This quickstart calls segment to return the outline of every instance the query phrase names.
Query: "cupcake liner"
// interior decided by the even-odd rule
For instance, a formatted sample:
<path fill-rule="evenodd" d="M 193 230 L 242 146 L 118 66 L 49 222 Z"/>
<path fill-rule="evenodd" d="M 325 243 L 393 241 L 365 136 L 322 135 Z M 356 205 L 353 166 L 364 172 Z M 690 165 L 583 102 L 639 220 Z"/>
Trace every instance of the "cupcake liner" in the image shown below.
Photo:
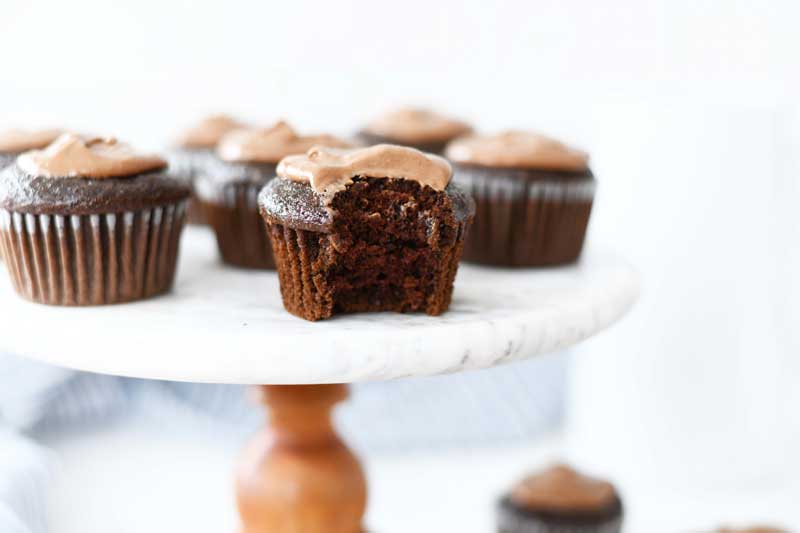
<path fill-rule="evenodd" d="M 515 510 L 504 500 L 496 507 L 497 533 L 621 533 L 624 515 L 620 512 L 615 516 L 600 520 L 595 523 L 581 523 L 577 520 L 573 523 L 567 523 L 566 519 L 558 522 L 546 521 L 533 516 L 527 516 Z"/>
<path fill-rule="evenodd" d="M 224 262 L 239 267 L 254 269 L 275 269 L 275 263 L 265 224 L 259 212 L 257 197 L 262 186 L 249 182 L 227 184 L 219 193 L 209 197 L 204 196 L 200 201 L 202 210 L 208 223 L 215 231 L 219 250 Z"/>
<path fill-rule="evenodd" d="M 457 172 L 457 182 L 468 190 L 476 201 L 476 216 L 464 249 L 464 260 L 487 265 L 517 267 L 559 265 L 576 261 L 581 253 L 590 216 L 597 182 L 592 178 L 557 181 L 533 181 L 522 178 L 495 176 L 470 176 L 468 172 Z"/>
<path fill-rule="evenodd" d="M 0 210 L 0 243 L 15 290 L 23 297 L 35 302 L 53 305 L 80 306 L 114 304 L 147 298 L 168 291 L 173 284 L 178 256 L 178 244 L 185 220 L 186 201 L 140 211 L 94 215 L 38 215 Z"/>
<path fill-rule="evenodd" d="M 268 231 L 275 257 L 284 307 L 292 314 L 313 321 L 330 317 L 335 313 L 337 304 L 334 300 L 326 279 L 326 271 L 337 266 L 335 239 L 330 234 L 295 229 L 275 223 L 267 223 Z M 436 282 L 432 291 L 426 296 L 424 308 L 411 310 L 386 307 L 378 309 L 364 309 L 370 311 L 421 311 L 431 315 L 443 314 L 449 307 L 452 298 L 453 286 L 463 248 L 468 222 L 460 223 L 455 241 L 449 248 L 442 251 L 441 267 L 436 274 Z"/>

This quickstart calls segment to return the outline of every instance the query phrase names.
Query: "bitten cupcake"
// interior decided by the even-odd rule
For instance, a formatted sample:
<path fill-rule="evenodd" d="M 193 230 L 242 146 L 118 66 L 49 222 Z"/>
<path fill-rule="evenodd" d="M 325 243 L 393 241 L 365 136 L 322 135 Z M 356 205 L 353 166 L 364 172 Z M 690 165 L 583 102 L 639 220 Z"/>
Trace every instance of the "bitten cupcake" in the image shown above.
<path fill-rule="evenodd" d="M 176 147 L 168 153 L 169 168 L 173 174 L 186 180 L 193 184 L 197 176 L 207 171 L 214 158 L 214 150 L 223 136 L 233 130 L 245 128 L 245 124 L 225 115 L 214 115 L 206 118 L 188 130 L 178 139 Z M 187 209 L 187 221 L 191 224 L 207 224 L 202 210 L 197 207 L 194 197 L 189 203 Z"/>
<path fill-rule="evenodd" d="M 178 253 L 178 243 L 184 223 L 185 205 L 190 193 L 189 184 L 168 175 L 166 162 L 159 157 L 137 153 L 128 146 L 113 139 L 89 139 L 66 133 L 45 149 L 26 152 L 0 174 L 0 242 L 15 289 L 22 296 L 35 302 L 54 305 L 100 305 L 132 301 L 164 293 L 172 287 Z"/>
<path fill-rule="evenodd" d="M 43 148 L 47 146 L 57 139 L 63 132 L 63 130 L 54 129 L 32 130 L 15 130 L 0 131 L 0 169 L 12 164 L 18 155 L 26 151 Z"/>
<path fill-rule="evenodd" d="M 466 243 L 464 254 L 465 261 L 488 265 L 511 267 L 533 267 L 566 264 L 576 261 L 581 254 L 595 194 L 596 181 L 588 165 L 588 154 L 545 136 L 528 132 L 513 131 L 491 136 L 474 136 L 457 140 L 447 146 L 446 155 L 454 164 L 456 182 L 465 187 L 474 197 L 477 207 L 475 223 Z"/>
<path fill-rule="evenodd" d="M 422 151 L 437 154 L 441 154 L 449 142 L 471 132 L 471 127 L 464 122 L 427 110 L 422 109 L 404 108 L 386 114 L 371 122 L 359 132 L 359 136 L 367 145 L 386 143 L 412 147 Z"/>
<path fill-rule="evenodd" d="M 209 224 L 215 231 L 219 250 L 223 261 L 231 265 L 253 269 L 275 269 L 275 264 L 265 226 L 259 214 L 257 200 L 258 193 L 268 181 L 275 176 L 277 162 L 287 155 L 303 153 L 314 145 L 345 147 L 349 143 L 329 135 L 300 136 L 285 122 L 279 122 L 271 128 L 236 130 L 223 137 L 217 149 L 218 158 L 209 172 L 198 175 L 195 189 L 202 209 Z"/>
<path fill-rule="evenodd" d="M 617 533 L 621 531 L 623 519 L 623 506 L 617 491 L 610 483 L 583 475 L 565 465 L 556 465 L 541 472 L 528 476 L 513 487 L 511 493 L 500 500 L 497 511 L 498 533 Z"/>
<path fill-rule="evenodd" d="M 287 157 L 280 162 L 276 178 L 267 185 L 259 196 L 259 204 L 268 228 L 276 260 L 284 306 L 291 313 L 308 320 L 324 319 L 337 314 L 378 311 L 417 312 L 438 315 L 448 310 L 465 235 L 474 213 L 473 201 L 451 182 L 452 168 L 443 158 L 410 148 L 390 145 L 376 145 L 368 148 L 345 150 L 314 147 L 305 155 Z"/>

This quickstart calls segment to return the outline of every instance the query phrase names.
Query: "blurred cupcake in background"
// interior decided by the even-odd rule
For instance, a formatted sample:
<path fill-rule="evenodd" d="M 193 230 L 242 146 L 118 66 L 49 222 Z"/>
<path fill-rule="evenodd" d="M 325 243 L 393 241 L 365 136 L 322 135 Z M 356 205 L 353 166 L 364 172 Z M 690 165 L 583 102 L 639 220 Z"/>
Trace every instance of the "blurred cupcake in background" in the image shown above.
<path fill-rule="evenodd" d="M 425 109 L 403 108 L 384 114 L 371 122 L 359 132 L 360 139 L 367 145 L 386 143 L 412 147 L 422 151 L 437 154 L 442 154 L 447 144 L 451 141 L 472 131 L 470 126 L 464 122 Z"/>
<path fill-rule="evenodd" d="M 584 475 L 565 465 L 556 465 L 528 476 L 516 484 L 509 493 L 500 500 L 497 510 L 498 533 L 620 533 L 623 521 L 623 506 L 619 495 L 611 483 Z"/>
<path fill-rule="evenodd" d="M 276 164 L 286 156 L 304 153 L 313 146 L 349 148 L 349 143 L 342 139 L 329 135 L 300 135 L 282 120 L 269 128 L 235 130 L 224 136 L 218 146 L 214 162 L 209 165 L 209 170 L 198 175 L 195 185 L 198 201 L 209 224 L 215 231 L 219 250 L 223 261 L 234 266 L 255 269 L 275 269 L 275 264 L 265 224 L 260 215 L 257 200 L 258 194 L 267 182 L 276 176 Z"/>
<path fill-rule="evenodd" d="M 589 157 L 587 153 L 540 134 L 522 131 L 511 131 L 489 136 L 476 135 L 459 139 L 449 144 L 445 155 L 454 164 L 455 181 L 471 193 L 477 205 L 475 221 L 467 238 L 464 254 L 465 261 L 488 265 L 511 267 L 533 267 L 566 264 L 576 261 L 581 254 L 594 199 L 596 181 L 589 167 Z"/>
<path fill-rule="evenodd" d="M 114 139 L 88 138 L 65 133 L 47 148 L 23 153 L 0 173 L 0 243 L 14 288 L 22 297 L 38 303 L 77 306 L 121 303 L 151 297 L 168 291 L 173 283 L 178 253 L 178 243 L 184 223 L 185 204 L 190 194 L 189 184 L 168 174 L 166 161 L 158 156 L 141 153 Z"/>
<path fill-rule="evenodd" d="M 227 115 L 218 114 L 207 117 L 184 132 L 182 136 L 178 139 L 174 148 L 168 152 L 168 160 L 171 172 L 191 183 L 208 168 L 209 164 L 214 158 L 214 151 L 221 138 L 226 134 L 236 129 L 246 128 L 245 124 Z M 203 212 L 196 207 L 196 203 L 193 199 L 189 204 L 187 211 L 187 221 L 191 224 L 207 224 Z"/>
<path fill-rule="evenodd" d="M 59 137 L 65 131 L 58 129 L 26 130 L 15 129 L 0 132 L 0 169 L 1 169 L 13 163 L 17 156 L 24 152 L 29 150 L 45 148 Z"/>

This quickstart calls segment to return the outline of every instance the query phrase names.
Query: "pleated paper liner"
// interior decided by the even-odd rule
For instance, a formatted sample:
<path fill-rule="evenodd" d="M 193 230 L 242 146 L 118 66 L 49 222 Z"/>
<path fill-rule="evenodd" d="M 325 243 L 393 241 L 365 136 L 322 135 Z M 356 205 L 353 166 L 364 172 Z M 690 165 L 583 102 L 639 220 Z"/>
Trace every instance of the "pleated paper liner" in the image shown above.
<path fill-rule="evenodd" d="M 336 268 L 336 252 L 328 234 L 294 229 L 279 224 L 269 223 L 268 228 L 277 267 L 282 297 L 285 309 L 295 315 L 311 321 L 327 318 L 337 313 L 337 304 L 326 278 L 327 270 Z M 453 286 L 463 248 L 465 235 L 469 222 L 460 223 L 455 241 L 448 249 L 443 250 L 442 257 L 433 290 L 427 295 L 424 308 L 412 310 L 432 315 L 443 314 L 449 307 L 452 298 Z M 388 307 L 379 307 L 375 308 L 362 309 L 358 311 L 399 311 Z"/>
<path fill-rule="evenodd" d="M 581 254 L 590 217 L 597 182 L 592 178 L 558 181 L 536 181 L 498 176 L 471 178 L 467 172 L 459 172 L 456 181 L 471 194 L 476 204 L 475 220 L 469 233 L 464 252 L 464 261 L 494 266 L 525 267 L 547 266 L 573 263 Z"/>
<path fill-rule="evenodd" d="M 219 250 L 224 262 L 239 267 L 253 269 L 275 269 L 275 262 L 265 224 L 259 212 L 257 199 L 261 186 L 250 183 L 227 184 L 212 200 L 207 198 L 200 200 L 206 220 L 215 232 Z"/>
<path fill-rule="evenodd" d="M 23 297 L 35 302 L 53 305 L 78 306 L 113 304 L 143 299 L 167 292 L 173 286 L 179 249 L 178 244 L 185 221 L 186 201 L 135 212 L 95 215 L 36 215 L 0 210 L 0 244 L 14 288 Z"/>

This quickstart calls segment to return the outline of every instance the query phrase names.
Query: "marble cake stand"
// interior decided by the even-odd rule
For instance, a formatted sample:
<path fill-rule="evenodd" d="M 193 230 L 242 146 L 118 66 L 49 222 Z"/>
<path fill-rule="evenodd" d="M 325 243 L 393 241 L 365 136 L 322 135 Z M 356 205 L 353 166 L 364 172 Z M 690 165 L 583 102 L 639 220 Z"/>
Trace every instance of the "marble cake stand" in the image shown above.
<path fill-rule="evenodd" d="M 176 288 L 169 296 L 132 304 L 95 308 L 55 308 L 28 303 L 16 297 L 6 276 L 0 277 L 0 349 L 66 367 L 107 374 L 156 379 L 261 385 L 255 388 L 270 413 L 270 427 L 258 434 L 245 451 L 237 476 L 238 502 L 244 533 L 359 533 L 366 503 L 366 481 L 358 461 L 336 435 L 329 417 L 332 407 L 347 396 L 346 383 L 445 373 L 487 367 L 562 349 L 579 342 L 609 326 L 625 314 L 637 298 L 639 286 L 637 273 L 622 259 L 610 252 L 590 250 L 578 265 L 556 269 L 517 271 L 461 266 L 451 310 L 442 317 L 366 313 L 312 324 L 286 314 L 281 305 L 276 274 L 229 269 L 219 265 L 212 236 L 199 228 L 186 230 Z"/>

